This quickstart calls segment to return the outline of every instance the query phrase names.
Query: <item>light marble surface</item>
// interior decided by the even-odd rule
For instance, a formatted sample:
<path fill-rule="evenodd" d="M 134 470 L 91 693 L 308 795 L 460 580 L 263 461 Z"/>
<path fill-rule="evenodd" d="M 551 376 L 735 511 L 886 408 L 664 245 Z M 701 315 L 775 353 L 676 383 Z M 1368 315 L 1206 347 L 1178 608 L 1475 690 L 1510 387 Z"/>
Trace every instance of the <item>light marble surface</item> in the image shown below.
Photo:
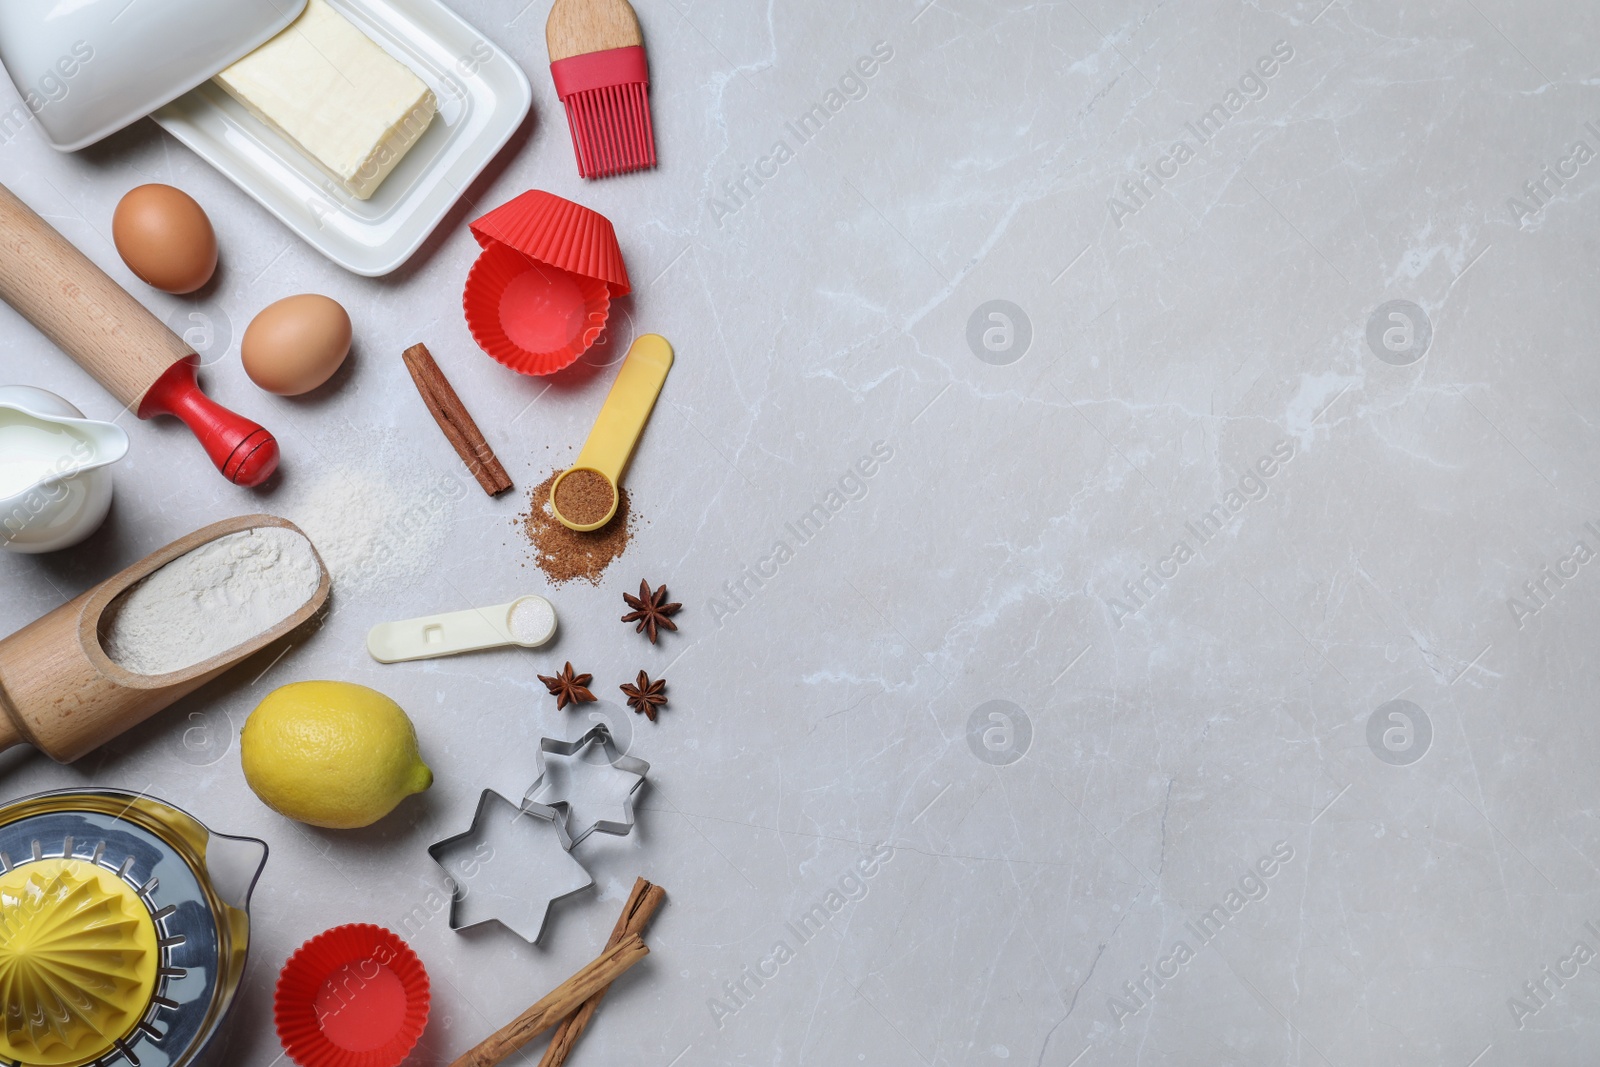
<path fill-rule="evenodd" d="M 610 997 L 574 1063 L 840 1065 L 1591 1064 L 1600 1041 L 1600 963 L 1572 960 L 1575 942 L 1600 951 L 1600 733 L 1594 724 L 1600 568 L 1574 559 L 1599 549 L 1597 302 L 1599 162 L 1567 164 L 1576 140 L 1600 152 L 1595 8 L 1542 0 L 1167 2 L 1163 0 L 883 0 L 851 5 L 644 0 L 661 169 L 584 185 L 543 62 L 544 2 L 460 0 L 457 7 L 533 76 L 536 115 L 420 256 L 395 276 L 368 282 L 335 269 L 148 122 L 72 158 L 25 132 L 0 146 L 3 180 L 163 315 L 199 311 L 229 325 L 234 344 L 205 372 L 210 391 L 277 430 L 286 452 L 281 482 L 254 494 L 227 486 L 175 424 L 136 424 L 110 525 L 85 547 L 46 558 L 0 558 L 0 633 L 16 629 L 139 556 L 205 523 L 257 509 L 299 514 L 343 479 L 403 517 L 336 594 L 329 622 L 277 662 L 262 656 L 74 767 L 13 753 L 0 760 L 4 796 L 88 782 L 147 790 L 270 845 L 232 1063 L 272 1064 L 271 980 L 295 945 L 336 922 L 423 920 L 410 938 L 436 984 L 433 1019 L 414 1063 L 442 1063 L 507 1020 L 598 950 L 636 873 L 670 890 L 646 960 Z M 526 490 L 580 443 L 612 372 L 520 380 L 476 352 L 458 310 L 475 215 L 532 186 L 579 199 L 615 221 L 636 286 L 618 330 L 663 332 L 679 358 L 627 481 L 644 524 L 602 586 L 548 590 L 511 525 Z M 522 795 L 539 738 L 579 731 L 533 678 L 570 658 L 610 695 L 640 667 L 668 674 L 672 701 L 657 724 L 632 721 L 632 751 L 653 765 L 634 834 L 580 845 L 598 887 L 558 904 L 538 949 L 494 928 L 452 933 L 427 845 L 467 829 L 482 788 Z M 238 768 L 237 728 L 274 685 L 325 676 L 378 686 L 411 711 L 438 784 L 368 832 L 324 833 L 288 824 L 253 799 Z M 145 180 L 178 183 L 209 207 L 223 242 L 224 274 L 198 301 L 169 299 L 134 282 L 107 239 L 116 197 Z M 359 336 L 350 370 L 305 400 L 261 395 L 239 370 L 236 339 L 256 309 L 301 290 L 345 301 Z M 382 667 L 362 650 L 373 622 L 509 599 L 547 591 L 563 620 L 554 648 Z M 430 344 L 508 465 L 519 492 L 492 502 L 472 486 L 416 396 L 398 354 L 416 340 Z M 97 418 L 117 415 L 110 398 L 7 309 L 3 379 L 56 389 Z M 653 649 L 615 621 L 640 577 L 671 583 L 682 628 Z M 1032 343 L 993 353 L 967 340 L 975 312 L 998 299 L 1025 311 Z M 824 128 L 803 143 L 787 124 L 820 103 L 875 46 L 893 57 L 842 90 Z M 1422 309 L 1432 347 L 1408 364 L 1402 320 L 1368 321 L 1389 300 Z M 1538 203 L 1522 188 L 1548 165 L 1570 174 Z M 801 538 L 790 527 L 837 490 L 820 532 Z M 804 939 L 787 926 L 820 905 L 827 928 Z M 1216 905 L 1228 921 L 1204 940 L 1193 930 Z M 1372 718 L 1394 699 L 1420 718 Z M 1204 143 L 1188 128 L 1220 103 Z"/>

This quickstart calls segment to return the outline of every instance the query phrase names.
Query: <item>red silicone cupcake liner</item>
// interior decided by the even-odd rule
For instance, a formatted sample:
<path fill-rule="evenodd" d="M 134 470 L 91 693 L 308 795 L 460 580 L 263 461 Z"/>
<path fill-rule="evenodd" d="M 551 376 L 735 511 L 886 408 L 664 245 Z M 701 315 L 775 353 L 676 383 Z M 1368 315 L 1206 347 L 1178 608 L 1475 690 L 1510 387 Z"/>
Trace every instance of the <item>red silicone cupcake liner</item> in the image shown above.
<path fill-rule="evenodd" d="M 422 964 L 406 943 L 388 930 L 367 923 L 336 927 L 307 941 L 289 959 L 280 972 L 274 1000 L 274 1022 L 287 1056 L 300 1067 L 397 1067 L 410 1053 L 425 1028 L 430 1006 L 429 983 Z"/>
<path fill-rule="evenodd" d="M 576 274 L 605 282 L 614 298 L 631 292 L 631 285 L 612 223 L 601 214 L 566 199 L 537 189 L 523 194 L 472 223 L 470 228 L 481 246 L 506 245 L 542 263 Z"/>
<path fill-rule="evenodd" d="M 582 356 L 605 329 L 610 307 L 610 293 L 604 281 L 567 272 L 534 261 L 504 245 L 492 244 L 482 253 L 469 274 L 463 300 L 467 326 L 478 345 L 496 361 L 523 375 L 547 375 L 566 368 Z"/>

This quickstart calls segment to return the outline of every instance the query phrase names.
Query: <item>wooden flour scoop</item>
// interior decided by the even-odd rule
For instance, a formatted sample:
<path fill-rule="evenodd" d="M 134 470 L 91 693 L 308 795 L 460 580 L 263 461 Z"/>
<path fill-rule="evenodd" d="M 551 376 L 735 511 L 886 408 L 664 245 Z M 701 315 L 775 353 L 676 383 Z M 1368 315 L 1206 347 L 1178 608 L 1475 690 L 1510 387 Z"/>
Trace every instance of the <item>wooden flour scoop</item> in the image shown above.
<path fill-rule="evenodd" d="M 279 624 L 218 655 L 186 669 L 159 675 L 137 675 L 111 661 L 101 647 L 101 625 L 119 596 L 162 567 L 193 550 L 229 534 L 273 526 L 304 534 L 292 522 L 267 515 L 252 515 L 219 522 L 173 542 L 0 642 L 0 750 L 28 742 L 59 762 L 69 763 L 141 722 L 304 624 L 326 603 L 332 582 L 320 555 L 316 557 L 321 580 L 308 602 Z"/>

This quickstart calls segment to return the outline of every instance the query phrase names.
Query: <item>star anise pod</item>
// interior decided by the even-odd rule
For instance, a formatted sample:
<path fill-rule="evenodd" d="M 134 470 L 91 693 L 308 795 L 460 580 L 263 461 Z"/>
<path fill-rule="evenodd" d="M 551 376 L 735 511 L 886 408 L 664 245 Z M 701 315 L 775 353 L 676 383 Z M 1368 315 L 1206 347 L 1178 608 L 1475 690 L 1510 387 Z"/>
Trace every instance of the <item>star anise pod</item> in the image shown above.
<path fill-rule="evenodd" d="M 593 702 L 597 699 L 587 687 L 594 677 L 590 674 L 575 674 L 571 663 L 567 662 L 562 671 L 553 677 L 540 675 L 537 677 L 557 699 L 558 710 L 565 708 L 569 704 L 583 702 Z"/>
<path fill-rule="evenodd" d="M 626 696 L 628 705 L 636 712 L 646 715 L 651 722 L 656 721 L 658 708 L 667 704 L 668 700 L 665 694 L 666 682 L 664 678 L 652 682 L 645 671 L 640 670 L 635 685 L 624 684 L 619 687 Z"/>
<path fill-rule="evenodd" d="M 652 645 L 657 642 L 658 627 L 676 631 L 677 627 L 669 617 L 681 610 L 681 603 L 666 603 L 667 588 L 664 584 L 652 594 L 648 581 L 641 581 L 639 597 L 623 594 L 624 601 L 634 610 L 620 619 L 624 622 L 636 622 L 636 633 L 647 632 Z"/>

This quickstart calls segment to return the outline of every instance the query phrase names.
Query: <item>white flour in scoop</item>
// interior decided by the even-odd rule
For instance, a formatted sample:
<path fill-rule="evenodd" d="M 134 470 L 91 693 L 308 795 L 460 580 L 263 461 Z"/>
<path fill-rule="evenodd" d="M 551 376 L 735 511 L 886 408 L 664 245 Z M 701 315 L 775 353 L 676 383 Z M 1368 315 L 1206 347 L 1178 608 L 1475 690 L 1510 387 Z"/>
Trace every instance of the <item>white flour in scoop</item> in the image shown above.
<path fill-rule="evenodd" d="M 279 527 L 263 527 L 230 534 L 195 549 L 165 565 L 121 596 L 109 609 L 101 630 L 102 649 L 113 662 L 134 674 L 155 675 L 186 669 L 238 646 L 279 624 L 310 601 L 320 584 L 321 572 L 310 542 L 296 531 Z"/>

